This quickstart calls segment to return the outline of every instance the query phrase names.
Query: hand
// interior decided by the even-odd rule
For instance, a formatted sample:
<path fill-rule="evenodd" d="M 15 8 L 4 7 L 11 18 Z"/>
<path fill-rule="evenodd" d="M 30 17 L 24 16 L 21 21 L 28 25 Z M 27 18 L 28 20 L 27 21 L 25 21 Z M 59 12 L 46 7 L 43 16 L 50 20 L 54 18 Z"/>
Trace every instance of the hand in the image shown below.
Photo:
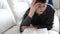
<path fill-rule="evenodd" d="M 36 1 L 37 0 L 33 0 L 32 4 L 31 5 L 30 11 L 28 16 L 32 18 L 32 17 L 34 14 L 39 5 L 39 3 L 35 3 Z"/>

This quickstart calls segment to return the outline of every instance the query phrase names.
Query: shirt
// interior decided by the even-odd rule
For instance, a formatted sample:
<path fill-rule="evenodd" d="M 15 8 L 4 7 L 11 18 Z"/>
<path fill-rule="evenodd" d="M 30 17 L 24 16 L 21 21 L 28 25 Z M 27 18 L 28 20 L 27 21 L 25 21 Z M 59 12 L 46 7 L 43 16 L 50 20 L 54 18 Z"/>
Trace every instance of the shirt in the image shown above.
<path fill-rule="evenodd" d="M 34 14 L 32 18 L 31 18 L 28 16 L 30 8 L 28 9 L 23 17 L 22 23 L 20 25 L 20 32 L 22 32 L 21 29 L 22 26 L 30 26 L 31 23 L 33 26 L 40 26 L 40 28 L 48 28 L 46 29 L 51 30 L 53 25 L 54 15 L 55 11 L 51 6 L 47 5 L 47 7 L 43 14 L 39 15 L 36 13 Z"/>

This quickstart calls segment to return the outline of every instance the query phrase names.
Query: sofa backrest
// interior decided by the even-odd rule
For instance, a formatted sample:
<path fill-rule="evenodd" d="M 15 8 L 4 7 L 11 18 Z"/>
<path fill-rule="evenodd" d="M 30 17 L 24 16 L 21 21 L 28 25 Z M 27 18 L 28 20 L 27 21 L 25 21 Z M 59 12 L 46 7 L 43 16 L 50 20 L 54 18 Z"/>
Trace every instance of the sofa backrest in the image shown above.
<path fill-rule="evenodd" d="M 3 6 L 0 6 L 0 34 L 6 31 L 11 27 L 16 24 L 16 22 L 13 14 L 9 7 L 8 2 L 7 4 L 7 0 L 0 0 L 0 4 Z"/>
<path fill-rule="evenodd" d="M 14 11 L 13 11 L 15 15 L 16 17 L 17 15 L 16 19 L 17 17 L 17 22 L 21 21 L 23 17 L 23 16 L 29 7 L 27 3 L 25 2 L 20 2 L 16 4 L 15 4 L 13 8 Z"/>
<path fill-rule="evenodd" d="M 53 6 L 57 9 L 59 9 L 59 0 L 53 0 Z"/>
<path fill-rule="evenodd" d="M 16 22 L 15 21 L 14 17 L 13 16 L 9 11 L 10 10 L 4 9 L 0 9 L 0 34 L 4 32 L 10 28 L 10 27 L 14 26 Z"/>
<path fill-rule="evenodd" d="M 5 0 L 0 0 L 0 9 L 7 9 L 6 2 Z"/>

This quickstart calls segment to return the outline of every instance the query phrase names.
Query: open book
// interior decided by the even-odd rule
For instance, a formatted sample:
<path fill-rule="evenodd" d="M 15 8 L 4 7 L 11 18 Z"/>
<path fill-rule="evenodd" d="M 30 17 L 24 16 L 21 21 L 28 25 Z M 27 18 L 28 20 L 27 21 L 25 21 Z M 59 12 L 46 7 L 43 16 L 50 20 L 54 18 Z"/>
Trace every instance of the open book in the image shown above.
<path fill-rule="evenodd" d="M 48 32 L 46 28 L 38 29 L 30 28 L 28 28 L 24 30 L 23 34 L 48 34 Z"/>

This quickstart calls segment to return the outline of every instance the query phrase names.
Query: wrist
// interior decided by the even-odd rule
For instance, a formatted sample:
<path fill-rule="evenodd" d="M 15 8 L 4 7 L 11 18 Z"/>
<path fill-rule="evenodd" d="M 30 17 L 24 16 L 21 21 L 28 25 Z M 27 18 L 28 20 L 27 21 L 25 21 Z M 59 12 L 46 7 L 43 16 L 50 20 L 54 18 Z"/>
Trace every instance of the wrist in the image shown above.
<path fill-rule="evenodd" d="M 32 18 L 32 15 L 31 14 L 27 15 L 31 18 Z"/>

